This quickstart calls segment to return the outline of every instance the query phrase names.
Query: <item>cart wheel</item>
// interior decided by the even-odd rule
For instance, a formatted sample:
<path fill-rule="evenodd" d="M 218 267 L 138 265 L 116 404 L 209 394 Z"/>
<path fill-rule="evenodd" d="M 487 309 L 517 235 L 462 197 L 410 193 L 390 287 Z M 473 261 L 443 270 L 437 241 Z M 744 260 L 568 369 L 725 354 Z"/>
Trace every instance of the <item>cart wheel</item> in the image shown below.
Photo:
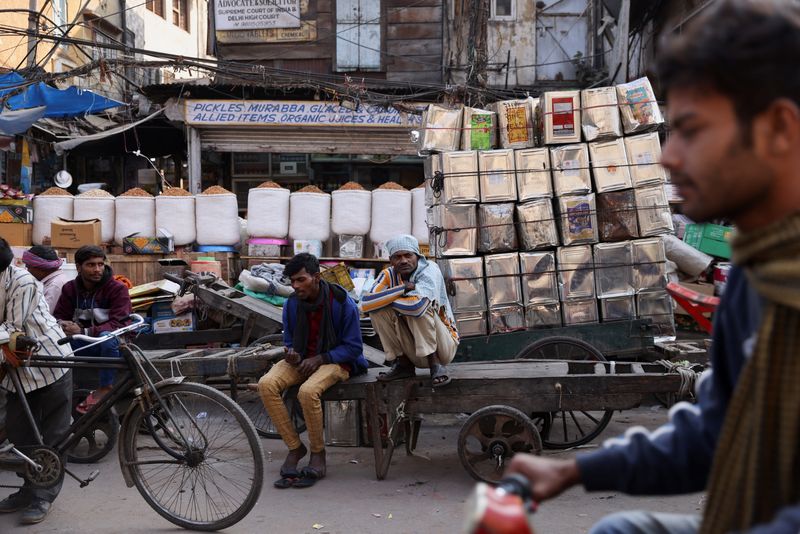
<path fill-rule="evenodd" d="M 539 455 L 542 450 L 542 442 L 539 433 L 531 419 L 518 409 L 503 405 L 495 405 L 482 408 L 471 415 L 463 425 L 458 437 L 458 452 L 462 465 L 473 478 L 490 483 L 496 483 L 501 479 L 508 461 L 514 454 L 521 452 Z"/>
<path fill-rule="evenodd" d="M 261 399 L 257 391 L 239 391 L 237 397 L 237 402 L 253 423 L 259 435 L 271 439 L 280 439 L 281 437 L 265 408 Z M 283 398 L 289 412 L 290 417 L 298 434 L 303 433 L 306 429 L 306 425 L 303 417 L 302 410 L 296 396 L 296 390 L 293 395 L 291 391 L 284 392 Z"/>
<path fill-rule="evenodd" d="M 116 412 L 112 409 L 81 436 L 80 440 L 65 454 L 68 462 L 85 464 L 97 462 L 111 451 L 115 446 L 119 432 L 120 424 Z M 83 416 L 75 408 L 90 394 L 90 390 L 76 388 L 73 392 L 72 411 L 72 417 L 74 421 Z"/>
<path fill-rule="evenodd" d="M 613 410 L 600 411 L 559 411 L 550 413 L 548 418 L 542 413 L 533 413 L 531 417 L 541 434 L 544 447 L 548 449 L 567 449 L 588 443 L 597 437 L 607 426 L 613 415 Z M 587 342 L 577 339 L 560 336 L 542 338 L 526 347 L 517 355 L 516 359 L 546 359 L 607 362 L 603 354 Z"/>

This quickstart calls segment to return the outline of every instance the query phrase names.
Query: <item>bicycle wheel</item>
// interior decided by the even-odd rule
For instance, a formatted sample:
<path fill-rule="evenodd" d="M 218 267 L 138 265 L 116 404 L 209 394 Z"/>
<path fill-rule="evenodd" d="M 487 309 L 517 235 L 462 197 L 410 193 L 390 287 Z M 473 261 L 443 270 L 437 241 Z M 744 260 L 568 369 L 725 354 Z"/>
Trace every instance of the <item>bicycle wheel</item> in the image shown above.
<path fill-rule="evenodd" d="M 229 397 L 206 385 L 191 383 L 164 386 L 158 390 L 164 402 L 145 413 L 138 409 L 128 418 L 124 431 L 123 458 L 130 467 L 135 485 L 148 504 L 165 519 L 184 528 L 208 531 L 226 528 L 243 519 L 256 503 L 261 490 L 263 479 L 263 453 L 255 429 L 246 415 Z"/>
<path fill-rule="evenodd" d="M 281 439 L 280 435 L 266 410 L 258 392 L 254 391 L 238 391 L 237 401 L 241 407 L 253 423 L 258 434 L 269 439 Z M 303 416 L 302 409 L 297 399 L 296 394 L 291 395 L 288 389 L 283 395 L 283 399 L 295 428 L 299 435 L 306 430 L 306 426 Z"/>
<path fill-rule="evenodd" d="M 68 462 L 86 464 L 97 462 L 109 453 L 115 446 L 117 439 L 120 425 L 116 412 L 112 409 L 103 417 L 94 424 L 66 454 Z M 83 389 L 75 389 L 73 393 L 73 405 L 72 416 L 75 421 L 83 415 L 75 409 L 89 395 L 90 391 Z"/>

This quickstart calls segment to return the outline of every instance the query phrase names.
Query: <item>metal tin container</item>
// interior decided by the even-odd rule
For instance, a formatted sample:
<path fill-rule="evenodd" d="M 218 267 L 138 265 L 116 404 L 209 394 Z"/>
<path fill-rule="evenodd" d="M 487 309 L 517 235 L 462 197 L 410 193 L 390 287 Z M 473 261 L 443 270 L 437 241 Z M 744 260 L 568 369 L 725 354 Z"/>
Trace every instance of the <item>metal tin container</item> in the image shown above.
<path fill-rule="evenodd" d="M 634 267 L 634 285 L 637 292 L 650 289 L 664 289 L 667 283 L 666 268 L 666 257 L 664 241 L 661 238 L 638 239 L 631 242 Z"/>
<path fill-rule="evenodd" d="M 325 421 L 324 432 L 325 444 L 329 446 L 352 447 L 356 447 L 360 445 L 360 413 L 358 400 L 339 400 L 335 401 L 323 401 Z"/>
<path fill-rule="evenodd" d="M 558 197 L 558 210 L 561 241 L 563 245 L 588 244 L 598 242 L 598 227 L 595 198 L 595 194 L 587 194 L 583 195 L 575 195 Z"/>
<path fill-rule="evenodd" d="M 558 248 L 556 253 L 561 301 L 586 299 L 590 298 L 594 299 L 596 295 L 593 257 L 591 245 L 579 245 L 581 246 L 563 247 Z"/>
<path fill-rule="evenodd" d="M 622 128 L 616 91 L 616 87 L 601 87 L 581 91 L 582 117 L 582 129 L 585 141 L 592 141 L 602 139 L 617 138 L 622 136 Z"/>
<path fill-rule="evenodd" d="M 559 242 L 551 198 L 533 200 L 516 206 L 517 220 L 517 228 L 521 249 L 526 250 L 532 250 L 557 246 Z"/>
<path fill-rule="evenodd" d="M 582 300 L 561 302 L 563 324 L 566 326 L 579 324 L 594 323 L 598 323 L 598 316 L 597 303 L 596 299 L 586 299 Z"/>
<path fill-rule="evenodd" d="M 544 143 L 548 145 L 552 144 L 581 142 L 581 104 L 580 91 L 559 91 L 545 92 L 542 98 L 543 128 Z"/>
<path fill-rule="evenodd" d="M 516 201 L 517 197 L 514 161 L 514 151 L 510 149 L 483 151 L 478 152 L 478 162 L 480 181 L 480 202 L 511 202 Z"/>
<path fill-rule="evenodd" d="M 630 320 L 636 318 L 636 309 L 635 296 L 631 295 L 626 295 L 607 298 L 600 298 L 599 303 L 601 317 L 603 322 L 608 322 Z"/>
<path fill-rule="evenodd" d="M 432 210 L 433 221 L 431 237 L 431 243 L 435 257 L 474 256 L 477 250 L 477 206 L 473 204 L 447 204 L 434 206 Z"/>
<path fill-rule="evenodd" d="M 479 241 L 478 246 L 479 252 L 488 253 L 514 251 L 518 249 L 516 230 L 514 222 L 515 203 L 502 203 L 500 204 L 479 204 L 478 209 Z"/>
<path fill-rule="evenodd" d="M 451 108 L 430 104 L 423 113 L 422 120 L 422 129 L 418 143 L 419 151 L 424 153 L 435 152 L 445 152 L 457 150 L 460 145 L 463 107 Z"/>
<path fill-rule="evenodd" d="M 612 242 L 635 238 L 639 236 L 638 223 L 634 189 L 596 194 L 599 238 L 601 242 Z"/>
<path fill-rule="evenodd" d="M 441 155 L 437 154 L 433 154 L 423 158 L 423 166 L 425 181 L 425 202 L 426 206 L 432 206 L 438 202 L 439 193 L 434 194 L 434 179 L 437 175 L 437 173 L 442 173 L 441 162 Z"/>
<path fill-rule="evenodd" d="M 657 336 L 662 336 L 675 337 L 675 328 L 673 304 L 672 298 L 666 291 L 658 290 L 652 290 L 650 291 L 644 291 L 637 294 L 637 311 L 639 319 L 651 319 L 655 332 Z"/>
<path fill-rule="evenodd" d="M 521 203 L 529 200 L 543 198 L 549 198 L 553 196 L 552 177 L 549 148 L 535 148 L 515 150 L 515 162 L 518 198 Z"/>
<path fill-rule="evenodd" d="M 522 303 L 520 284 L 519 257 L 518 252 L 510 253 L 496 254 L 484 256 L 485 266 L 487 297 L 489 308 Z"/>
<path fill-rule="evenodd" d="M 603 298 L 635 294 L 632 249 L 631 242 L 618 242 L 616 243 L 603 243 L 594 245 L 594 259 L 597 296 Z"/>
<path fill-rule="evenodd" d="M 455 313 L 456 326 L 460 337 L 463 338 L 474 336 L 483 336 L 488 335 L 487 312 L 484 311 L 480 312 Z"/>
<path fill-rule="evenodd" d="M 484 278 L 484 269 L 483 258 L 479 257 L 459 258 L 439 260 L 437 262 L 441 269 L 445 282 L 450 302 L 454 313 L 460 313 L 486 310 L 487 306 Z"/>
<path fill-rule="evenodd" d="M 632 185 L 636 187 L 663 183 L 667 182 L 667 172 L 660 163 L 661 157 L 661 147 L 658 132 L 650 133 L 627 137 L 624 140 L 628 161 L 631 171 Z"/>
<path fill-rule="evenodd" d="M 497 114 L 494 112 L 465 106 L 463 114 L 463 125 L 461 139 L 461 150 L 489 150 L 497 147 Z"/>
<path fill-rule="evenodd" d="M 623 139 L 614 139 L 616 140 L 594 142 L 589 144 L 589 148 L 592 170 L 594 177 L 595 191 L 599 193 L 632 188 L 630 172 Z"/>
<path fill-rule="evenodd" d="M 635 194 L 640 235 L 646 237 L 674 232 L 674 227 L 670 207 L 667 198 L 665 189 L 663 185 L 656 185 L 635 189 Z"/>
<path fill-rule="evenodd" d="M 446 204 L 465 203 L 477 203 L 480 198 L 478 180 L 478 160 L 476 151 L 462 151 L 441 154 L 441 169 L 444 176 L 438 203 Z M 433 194 L 437 193 L 435 186 Z"/>
<path fill-rule="evenodd" d="M 592 191 L 591 176 L 589 162 L 589 154 L 587 145 L 582 143 L 551 148 L 551 162 L 553 173 L 554 192 L 558 196 L 573 194 L 585 194 Z"/>
<path fill-rule="evenodd" d="M 491 334 L 504 333 L 522 330 L 526 328 L 524 308 L 520 305 L 509 305 L 489 309 L 489 329 Z"/>
<path fill-rule="evenodd" d="M 493 104 L 489 107 L 497 113 L 500 147 L 508 149 L 535 147 L 535 99 L 529 98 L 525 99 L 500 101 Z"/>
<path fill-rule="evenodd" d="M 628 135 L 657 128 L 664 121 L 653 90 L 648 78 L 644 77 L 633 81 L 616 86 L 624 133 Z"/>
<path fill-rule="evenodd" d="M 521 280 L 523 299 L 523 304 L 546 304 L 557 303 L 559 299 L 558 283 L 556 269 L 555 255 L 551 252 L 523 252 L 519 254 L 520 260 Z"/>
<path fill-rule="evenodd" d="M 561 306 L 558 302 L 547 304 L 528 304 L 525 308 L 525 320 L 527 328 L 535 328 L 558 327 L 562 326 Z"/>

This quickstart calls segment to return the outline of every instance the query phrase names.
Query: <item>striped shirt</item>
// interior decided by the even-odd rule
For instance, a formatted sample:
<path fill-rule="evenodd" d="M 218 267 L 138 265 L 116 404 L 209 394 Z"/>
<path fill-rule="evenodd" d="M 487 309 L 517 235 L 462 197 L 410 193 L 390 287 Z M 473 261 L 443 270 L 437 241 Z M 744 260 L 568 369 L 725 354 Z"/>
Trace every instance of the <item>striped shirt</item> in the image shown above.
<path fill-rule="evenodd" d="M 6 338 L 15 332 L 20 332 L 37 340 L 41 344 L 40 355 L 67 356 L 71 355 L 70 345 L 58 346 L 57 341 L 65 336 L 55 318 L 51 315 L 41 286 L 32 275 L 25 270 L 10 265 L 4 272 L 0 273 L 0 338 Z M 63 376 L 67 370 L 62 368 L 41 368 L 24 366 L 17 369 L 23 389 L 28 392 L 50 385 Z M 6 376 L 0 385 L 6 390 L 15 391 L 10 376 Z"/>
<path fill-rule="evenodd" d="M 400 314 L 415 317 L 422 316 L 427 310 L 430 305 L 430 299 L 416 295 L 412 292 L 406 293 L 405 283 L 394 268 L 390 267 L 381 271 L 372 288 L 371 292 L 362 295 L 361 304 L 365 314 L 389 306 Z"/>

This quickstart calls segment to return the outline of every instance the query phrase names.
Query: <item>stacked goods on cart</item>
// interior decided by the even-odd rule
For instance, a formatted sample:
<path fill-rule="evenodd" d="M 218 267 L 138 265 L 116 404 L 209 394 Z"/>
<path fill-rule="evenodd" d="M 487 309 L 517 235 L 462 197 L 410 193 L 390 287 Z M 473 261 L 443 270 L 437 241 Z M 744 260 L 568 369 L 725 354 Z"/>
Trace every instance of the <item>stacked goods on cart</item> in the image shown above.
<path fill-rule="evenodd" d="M 17 189 L 4 184 L 0 184 L 0 236 L 7 240 L 11 246 L 27 246 L 31 244 L 32 233 L 33 211 L 31 205 L 33 195 L 28 195 Z"/>
<path fill-rule="evenodd" d="M 541 98 L 499 102 L 483 113 L 470 108 L 425 114 L 420 149 L 430 153 L 425 162 L 426 192 L 432 248 L 446 276 L 456 318 L 463 336 L 593 322 L 651 318 L 661 334 L 673 334 L 671 301 L 666 291 L 666 256 L 660 235 L 674 232 L 665 188 L 666 172 L 659 164 L 660 146 L 656 130 L 663 121 L 648 80 L 644 79 L 615 87 L 544 93 Z M 460 144 L 456 142 L 449 128 L 460 110 L 463 119 Z M 493 121 L 496 113 L 499 135 L 493 136 L 485 131 Z"/>

